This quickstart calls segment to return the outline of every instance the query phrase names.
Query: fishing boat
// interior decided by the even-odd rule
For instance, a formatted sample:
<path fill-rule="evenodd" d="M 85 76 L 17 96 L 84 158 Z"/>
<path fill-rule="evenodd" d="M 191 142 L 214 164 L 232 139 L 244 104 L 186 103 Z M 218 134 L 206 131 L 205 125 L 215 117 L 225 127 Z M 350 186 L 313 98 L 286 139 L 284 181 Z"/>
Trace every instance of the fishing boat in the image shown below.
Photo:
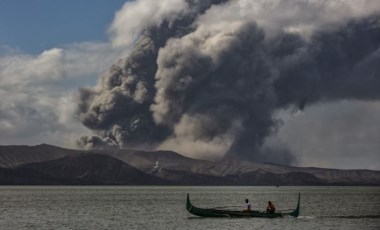
<path fill-rule="evenodd" d="M 199 208 L 193 205 L 192 204 L 190 200 L 189 194 L 187 194 L 187 201 L 186 208 L 191 214 L 202 217 L 230 217 L 234 218 L 241 217 L 245 217 L 249 218 L 253 217 L 260 218 L 275 218 L 287 216 L 296 217 L 298 217 L 300 209 L 300 194 L 298 194 L 298 203 L 296 209 L 293 210 L 289 212 L 281 212 L 269 213 L 262 211 L 257 211 L 251 210 L 253 211 L 232 210 L 228 210 L 220 208 Z"/>

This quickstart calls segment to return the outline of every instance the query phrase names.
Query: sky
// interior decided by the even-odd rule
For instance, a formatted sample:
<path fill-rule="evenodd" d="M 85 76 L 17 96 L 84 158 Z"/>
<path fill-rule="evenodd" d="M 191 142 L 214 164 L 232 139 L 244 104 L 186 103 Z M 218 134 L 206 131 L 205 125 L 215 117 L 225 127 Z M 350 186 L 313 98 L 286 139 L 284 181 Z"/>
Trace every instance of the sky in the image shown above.
<path fill-rule="evenodd" d="M 71 148 L 111 145 L 128 148 L 169 149 L 190 157 L 209 159 L 219 159 L 227 154 L 245 159 L 305 166 L 351 169 L 380 169 L 380 98 L 377 94 L 380 37 L 376 37 L 376 19 L 365 19 L 380 12 L 380 5 L 376 0 L 352 1 L 333 0 L 321 3 L 313 0 L 277 1 L 238 1 L 205 0 L 203 5 L 189 4 L 183 0 L 140 0 L 134 1 L 74 0 L 60 1 L 38 0 L 33 1 L 3 0 L 0 4 L 0 129 L 0 144 L 5 145 L 46 143 Z M 351 51 L 353 44 L 360 46 L 354 49 L 358 55 Z M 333 82 L 329 72 L 336 75 Z"/>
<path fill-rule="evenodd" d="M 126 2 L 123 0 L 103 1 L 105 0 L 79 1 L 72 0 L 62 1 L 36 0 L 32 1 L 18 0 L 5 0 L 0 2 L 0 44 L 15 49 L 31 54 L 38 54 L 48 49 L 73 43 L 93 41 L 101 41 L 105 42 L 108 40 L 107 29 L 111 23 L 115 13 Z M 91 7 L 88 6 L 91 2 Z"/>

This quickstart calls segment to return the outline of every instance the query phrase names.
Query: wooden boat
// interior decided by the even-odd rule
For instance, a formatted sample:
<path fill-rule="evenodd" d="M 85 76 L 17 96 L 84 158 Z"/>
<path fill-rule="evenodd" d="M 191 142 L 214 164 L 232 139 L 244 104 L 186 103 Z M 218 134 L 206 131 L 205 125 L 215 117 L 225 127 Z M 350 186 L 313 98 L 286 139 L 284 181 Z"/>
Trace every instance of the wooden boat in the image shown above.
<path fill-rule="evenodd" d="M 300 194 L 298 194 L 298 203 L 296 209 L 290 212 L 281 212 L 269 213 L 262 211 L 252 211 L 232 210 L 228 210 L 217 208 L 199 208 L 192 205 L 190 201 L 189 194 L 187 194 L 187 202 L 186 207 L 188 211 L 189 212 L 194 215 L 202 217 L 231 217 L 235 218 L 239 217 L 243 217 L 270 218 L 274 218 L 287 216 L 298 217 L 300 208 Z"/>

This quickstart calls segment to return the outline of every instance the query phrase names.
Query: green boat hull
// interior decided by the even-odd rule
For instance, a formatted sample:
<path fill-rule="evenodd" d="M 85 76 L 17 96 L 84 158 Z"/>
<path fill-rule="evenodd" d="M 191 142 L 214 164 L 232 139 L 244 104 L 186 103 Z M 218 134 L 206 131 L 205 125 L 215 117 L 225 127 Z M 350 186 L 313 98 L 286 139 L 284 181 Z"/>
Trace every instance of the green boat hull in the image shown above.
<path fill-rule="evenodd" d="M 223 217 L 238 218 L 275 218 L 287 216 L 298 217 L 300 208 L 300 193 L 298 196 L 298 203 L 296 208 L 294 211 L 287 213 L 277 212 L 279 213 L 271 213 L 256 211 L 250 211 L 228 210 L 209 208 L 210 209 L 204 208 L 199 208 L 195 206 L 192 205 L 189 196 L 189 194 L 187 194 L 187 201 L 186 208 L 191 214 L 202 217 L 206 217 L 219 218 Z"/>

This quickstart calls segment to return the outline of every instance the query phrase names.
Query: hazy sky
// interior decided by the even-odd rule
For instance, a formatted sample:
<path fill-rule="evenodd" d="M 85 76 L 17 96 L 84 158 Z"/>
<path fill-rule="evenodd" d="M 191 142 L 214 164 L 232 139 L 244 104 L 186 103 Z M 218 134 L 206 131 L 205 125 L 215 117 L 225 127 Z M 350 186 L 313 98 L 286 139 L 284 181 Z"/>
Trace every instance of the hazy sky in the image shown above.
<path fill-rule="evenodd" d="M 192 15 L 191 7 L 182 0 L 140 0 L 124 5 L 126 1 L 82 0 L 51 1 L 46 0 L 23 1 L 19 0 L 1 0 L 0 8 L 0 144 L 26 144 L 31 145 L 45 143 L 67 147 L 75 147 L 76 140 L 84 133 L 90 135 L 94 132 L 104 138 L 110 134 L 96 133 L 86 119 L 79 118 L 77 112 L 79 88 L 87 87 L 101 96 L 88 99 L 91 103 L 107 104 L 103 100 L 108 100 L 109 90 L 103 90 L 113 73 L 109 68 L 121 58 L 129 57 L 134 44 L 145 44 L 137 42 L 142 29 L 158 26 L 166 19 L 172 21 L 176 39 L 171 39 L 154 60 L 158 67 L 158 73 L 149 77 L 158 79 L 153 85 L 162 94 L 152 95 L 153 104 L 146 107 L 145 111 L 153 114 L 155 122 L 168 126 L 172 131 L 157 147 L 168 148 L 189 156 L 210 158 L 224 154 L 234 146 L 237 134 L 243 133 L 245 119 L 232 113 L 231 122 L 219 117 L 222 124 L 229 123 L 228 127 L 220 127 L 207 115 L 200 112 L 198 103 L 188 107 L 197 112 L 182 111 L 175 124 L 170 124 L 173 112 L 161 109 L 173 106 L 174 101 L 168 97 L 167 89 L 176 78 L 184 88 L 193 81 L 189 78 L 184 78 L 167 66 L 174 60 L 185 63 L 198 58 L 203 62 L 191 64 L 203 71 L 202 63 L 208 61 L 217 73 L 226 52 L 219 47 L 239 47 L 229 45 L 237 41 L 230 38 L 231 34 L 241 39 L 241 27 L 250 33 L 262 33 L 253 26 L 249 27 L 242 22 L 255 21 L 265 34 L 265 38 L 255 37 L 249 38 L 261 40 L 276 38 L 279 32 L 296 33 L 307 43 L 320 28 L 334 28 L 353 18 L 365 17 L 380 11 L 378 2 L 368 0 L 366 6 L 353 0 L 343 4 L 340 0 L 329 1 L 330 5 L 316 4 L 311 0 L 296 0 L 290 8 L 284 3 L 273 6 L 273 1 L 256 1 L 257 5 L 243 0 L 215 7 L 198 17 Z M 327 93 L 326 99 L 317 99 L 298 108 L 290 103 L 283 107 L 272 106 L 268 113 L 256 113 L 258 107 L 250 107 L 248 114 L 255 117 L 270 116 L 281 121 L 270 134 L 263 139 L 265 146 L 283 148 L 291 152 L 297 165 L 323 167 L 380 169 L 380 103 L 377 96 L 339 96 L 339 87 Z M 175 18 L 185 15 L 195 21 L 190 27 L 194 30 L 185 36 L 186 30 L 175 28 Z M 359 62 L 363 66 L 368 62 L 379 64 L 379 50 Z M 144 101 L 144 86 L 137 84 L 134 96 L 135 101 Z M 108 127 L 102 131 L 112 131 L 125 124 L 125 120 Z M 217 135 L 204 137 L 206 132 L 214 133 L 213 126 L 224 131 Z M 190 75 L 195 73 L 181 67 L 178 72 Z M 372 69 L 371 78 L 378 79 L 378 69 Z M 284 65 L 297 61 L 295 56 L 287 59 Z M 272 83 L 272 76 L 270 81 L 258 79 L 264 85 Z M 255 122 L 248 123 L 252 129 L 258 127 Z M 301 55 L 307 45 L 296 51 Z M 212 123 L 213 127 L 205 131 L 204 127 Z M 243 103 L 257 103 L 256 98 Z M 91 110 L 82 113 L 93 115 Z M 154 38 L 150 33 L 145 39 Z M 85 127 L 82 122 L 90 126 L 91 130 Z M 176 103 L 176 107 L 188 108 Z M 236 17 L 236 9 L 241 11 Z M 303 13 L 311 11 L 314 15 Z M 249 56 L 253 61 L 258 58 Z M 256 68 L 254 74 L 260 74 Z M 221 85 L 225 81 L 214 83 Z M 251 129 L 247 135 L 253 135 Z M 272 11 L 266 12 L 268 6 Z M 99 81 L 101 75 L 106 77 Z M 201 92 L 207 91 L 206 86 Z"/>

